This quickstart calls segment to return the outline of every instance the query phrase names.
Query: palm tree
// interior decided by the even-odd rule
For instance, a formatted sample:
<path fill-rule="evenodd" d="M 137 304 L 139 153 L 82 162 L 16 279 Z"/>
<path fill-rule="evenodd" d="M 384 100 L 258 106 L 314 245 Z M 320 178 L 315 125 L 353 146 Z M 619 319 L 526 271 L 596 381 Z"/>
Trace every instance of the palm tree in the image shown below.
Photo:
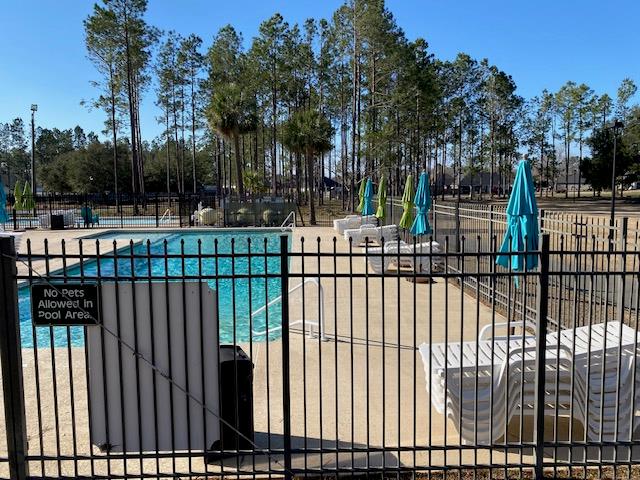
<path fill-rule="evenodd" d="M 263 193 L 266 191 L 265 178 L 261 174 L 254 170 L 248 170 L 244 172 L 243 182 L 245 187 L 249 191 L 252 196 L 255 196 Z"/>
<path fill-rule="evenodd" d="M 334 130 L 329 120 L 318 110 L 297 110 L 285 123 L 282 130 L 282 143 L 290 152 L 304 154 L 307 167 L 307 189 L 309 193 L 310 209 L 310 223 L 315 226 L 316 222 L 314 199 L 314 173 L 315 157 L 330 150 L 332 146 L 331 140 Z"/>
<path fill-rule="evenodd" d="M 233 141 L 235 156 L 237 186 L 239 195 L 244 198 L 243 165 L 240 147 L 240 135 L 254 131 L 257 125 L 256 104 L 254 95 L 248 94 L 238 83 L 227 83 L 218 87 L 212 96 L 211 101 L 206 111 L 206 117 L 211 127 L 221 135 Z"/>

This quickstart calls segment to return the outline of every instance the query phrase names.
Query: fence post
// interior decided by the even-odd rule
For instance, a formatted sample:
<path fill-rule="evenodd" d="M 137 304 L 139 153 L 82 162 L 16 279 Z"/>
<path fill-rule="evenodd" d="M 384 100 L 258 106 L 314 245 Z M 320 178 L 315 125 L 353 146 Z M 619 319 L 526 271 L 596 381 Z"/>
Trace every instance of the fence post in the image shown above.
<path fill-rule="evenodd" d="M 456 252 L 460 252 L 460 202 L 456 200 L 455 213 L 455 222 L 456 248 Z"/>
<path fill-rule="evenodd" d="M 494 206 L 492 203 L 489 207 L 489 226 L 488 230 L 489 236 L 489 246 L 488 251 L 490 251 L 493 240 L 494 232 Z"/>
<path fill-rule="evenodd" d="M 20 480 L 28 478 L 28 468 L 25 457 L 28 451 L 26 425 L 21 350 L 18 309 L 18 300 L 16 274 L 17 274 L 15 245 L 13 237 L 1 237 L 0 242 L 0 290 L 2 294 L 2 311 L 0 317 L 0 360 L 2 375 L 5 420 L 10 478 Z"/>
<path fill-rule="evenodd" d="M 87 215 L 88 209 L 88 196 L 85 192 L 84 197 L 84 213 L 83 217 L 84 228 L 89 228 L 90 224 L 90 219 L 88 213 Z"/>
<path fill-rule="evenodd" d="M 289 331 L 289 267 L 288 238 L 287 234 L 280 237 L 280 258 L 281 280 L 281 289 L 282 295 L 281 299 L 282 311 L 282 357 L 283 393 L 283 436 L 285 479 L 292 480 L 291 471 L 292 466 L 291 455 L 291 429 L 290 406 L 290 382 Z"/>
<path fill-rule="evenodd" d="M 542 234 L 540 254 L 539 278 L 537 290 L 536 352 L 536 373 L 535 390 L 536 394 L 535 413 L 535 427 L 536 478 L 543 478 L 544 448 L 545 398 L 546 348 L 549 280 L 549 234 Z"/>
<path fill-rule="evenodd" d="M 437 241 L 437 234 L 438 230 L 437 219 L 438 218 L 437 211 L 437 201 L 434 197 L 433 202 L 432 214 L 433 218 L 433 239 Z"/>
<path fill-rule="evenodd" d="M 624 319 L 625 291 L 625 283 L 626 261 L 627 242 L 628 230 L 628 217 L 623 217 L 622 220 L 620 244 L 620 255 L 615 257 L 619 257 L 621 262 L 619 269 L 621 273 L 618 278 L 617 295 L 618 321 L 623 323 Z M 616 260 L 615 264 L 617 264 Z"/>
<path fill-rule="evenodd" d="M 455 210 L 455 238 L 456 236 L 455 245 L 456 253 L 460 253 L 461 248 L 460 233 L 460 203 L 457 199 Z M 459 272 L 461 268 L 461 259 L 460 254 L 456 256 L 457 264 L 457 268 Z"/>
<path fill-rule="evenodd" d="M 155 223 L 157 229 L 159 226 L 159 212 L 158 197 L 158 193 L 156 193 L 155 196 Z"/>

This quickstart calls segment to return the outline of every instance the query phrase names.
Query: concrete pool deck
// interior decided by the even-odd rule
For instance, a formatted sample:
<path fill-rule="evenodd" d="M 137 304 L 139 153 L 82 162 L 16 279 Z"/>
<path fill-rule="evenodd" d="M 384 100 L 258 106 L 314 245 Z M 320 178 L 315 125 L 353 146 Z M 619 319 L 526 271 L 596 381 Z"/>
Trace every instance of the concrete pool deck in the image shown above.
<path fill-rule="evenodd" d="M 424 368 L 415 347 L 423 342 L 475 340 L 479 328 L 492 322 L 492 310 L 452 283 L 439 279 L 427 284 L 409 282 L 392 274 L 383 278 L 322 278 L 321 283 L 324 291 L 327 341 L 306 336 L 297 328 L 290 335 L 291 395 L 291 424 L 294 447 L 325 448 L 329 450 L 339 447 L 371 448 L 373 454 L 355 453 L 355 466 L 376 465 L 389 467 L 421 465 L 448 466 L 489 462 L 489 451 L 467 451 L 461 454 L 454 450 L 444 453 L 441 447 L 461 445 L 455 425 L 433 409 L 426 389 Z M 106 473 L 105 456 L 89 444 L 84 348 L 54 349 L 56 370 L 53 376 L 51 350 L 40 347 L 38 362 L 41 401 L 42 443 L 39 438 L 34 350 L 23 349 L 24 378 L 30 455 L 40 455 L 41 445 L 45 455 L 93 454 L 97 459 L 93 473 L 87 460 L 78 464 L 78 475 Z M 267 447 L 268 432 L 274 447 L 281 444 L 283 429 L 282 398 L 282 341 L 241 345 L 254 361 L 254 410 L 256 441 L 260 447 Z M 365 273 L 364 258 L 318 257 L 294 257 L 291 264 L 292 277 L 305 271 L 305 278 L 316 273 Z M 104 230 L 29 231 L 22 240 L 21 252 L 26 252 L 26 238 L 32 239 L 32 253 L 44 253 L 43 239 L 48 238 L 50 254 L 61 252 L 60 240 L 66 240 L 66 253 L 78 253 L 78 241 L 72 241 Z M 306 253 L 317 251 L 316 239 L 321 238 L 322 252 L 332 252 L 334 232 L 331 228 L 305 227 L 293 231 L 293 252 L 299 252 L 303 236 Z M 352 453 L 329 453 L 294 457 L 294 468 L 331 468 L 337 465 L 351 465 Z M 304 290 L 305 318 L 317 319 L 318 289 L 310 284 Z M 303 292 L 298 291 L 290 297 L 290 320 L 301 318 Z M 259 456 L 243 458 L 242 470 L 268 465 L 269 458 Z M 62 461 L 59 469 L 66 475 L 76 475 L 72 461 Z M 47 475 L 57 475 L 59 466 L 57 461 L 45 461 Z M 0 425 L 0 457 L 6 456 L 4 425 Z M 348 243 L 339 237 L 335 245 L 337 253 L 348 253 Z M 143 461 L 144 472 L 155 473 L 156 460 Z M 162 472 L 173 471 L 171 459 L 159 461 Z M 139 460 L 128 460 L 128 472 L 140 471 Z M 123 467 L 123 461 L 113 460 L 111 474 L 116 475 Z M 84 253 L 94 253 L 96 242 L 83 242 Z M 505 453 L 493 452 L 493 462 L 504 463 Z M 187 471 L 186 459 L 177 459 L 177 471 Z M 31 462 L 32 475 L 41 473 L 41 463 Z M 204 470 L 202 462 L 194 458 L 192 468 L 199 472 Z M 225 471 L 233 470 L 237 463 L 225 462 Z M 56 437 L 56 409 L 61 437 Z M 27 266 L 18 264 L 20 274 L 26 274 Z M 44 273 L 44 261 L 33 267 Z M 300 278 L 291 278 L 290 288 L 299 283 Z M 49 267 L 53 270 L 62 266 L 52 261 Z M 495 322 L 506 321 L 496 313 Z M 53 402 L 54 385 L 58 402 Z M 414 445 L 423 451 L 409 451 Z M 1 476 L 6 464 L 0 463 Z M 429 453 L 430 446 L 440 447 Z M 514 433 L 519 436 L 516 424 Z"/>

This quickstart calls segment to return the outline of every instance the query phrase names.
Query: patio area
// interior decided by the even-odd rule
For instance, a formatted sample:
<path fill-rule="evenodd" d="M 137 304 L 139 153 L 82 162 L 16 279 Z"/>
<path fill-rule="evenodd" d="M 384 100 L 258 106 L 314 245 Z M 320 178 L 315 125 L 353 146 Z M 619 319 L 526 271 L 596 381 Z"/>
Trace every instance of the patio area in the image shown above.
<path fill-rule="evenodd" d="M 455 450 L 462 442 L 455 425 L 433 409 L 426 388 L 425 372 L 416 347 L 424 342 L 473 340 L 484 325 L 505 320 L 479 301 L 467 288 L 461 290 L 456 282 L 437 278 L 431 283 L 411 282 L 392 273 L 366 278 L 365 258 L 348 256 L 349 244 L 328 228 L 299 228 L 293 231 L 290 288 L 298 284 L 302 277 L 328 276 L 320 280 L 324 296 L 326 341 L 303 334 L 299 326 L 292 329 L 290 337 L 291 393 L 291 429 L 293 448 L 321 452 L 293 455 L 293 468 L 382 467 L 393 469 L 427 465 L 434 467 L 490 462 L 488 450 Z M 38 361 L 40 396 L 56 395 L 57 402 L 41 401 L 41 412 L 38 408 L 33 349 L 22 349 L 30 454 L 41 454 L 37 422 L 41 417 L 43 454 L 50 455 L 79 453 L 104 458 L 97 448 L 89 449 L 85 363 L 83 348 L 73 347 L 70 354 L 67 349 L 55 348 L 54 376 L 50 349 L 41 349 Z M 253 390 L 256 443 L 261 448 L 277 448 L 282 442 L 284 416 L 282 406 L 282 340 L 241 344 L 255 364 Z M 32 239 L 32 252 L 43 253 L 43 238 L 49 239 L 49 253 L 61 252 L 60 240 L 65 239 L 67 254 L 78 252 L 78 242 L 73 240 L 96 230 L 61 232 L 30 231 L 26 233 L 20 249 L 25 252 L 27 238 Z M 308 283 L 304 289 L 290 294 L 290 321 L 304 318 L 313 321 L 319 317 L 318 287 Z M 256 454 L 210 466 L 212 470 L 240 470 L 268 468 L 284 461 L 273 454 L 268 456 Z M 161 471 L 172 470 L 174 460 L 178 471 L 204 471 L 204 464 L 195 457 L 190 466 L 185 458 L 159 460 Z M 155 468 L 155 460 L 127 460 L 128 473 Z M 64 460 L 60 462 L 44 461 L 45 468 L 75 473 L 75 464 Z M 110 469 L 112 475 L 124 468 L 124 461 L 112 460 Z M 78 464 L 79 474 L 89 474 L 91 466 L 87 460 Z M 519 424 L 510 426 L 511 440 L 520 439 Z M 84 241 L 83 251 L 90 254 L 95 250 L 95 241 Z M 493 463 L 504 463 L 505 453 L 493 451 Z M 106 467 L 105 461 L 97 461 L 93 468 Z M 45 269 L 42 263 L 33 266 L 42 273 Z M 330 256 L 313 256 L 319 249 Z M 53 270 L 62 266 L 51 262 L 49 268 Z M 31 462 L 36 473 L 41 464 Z M 303 249 L 305 258 L 294 255 Z M 524 438 L 531 438 L 530 427 Z M 56 436 L 56 417 L 60 434 Z M 18 264 L 20 271 L 28 267 Z"/>

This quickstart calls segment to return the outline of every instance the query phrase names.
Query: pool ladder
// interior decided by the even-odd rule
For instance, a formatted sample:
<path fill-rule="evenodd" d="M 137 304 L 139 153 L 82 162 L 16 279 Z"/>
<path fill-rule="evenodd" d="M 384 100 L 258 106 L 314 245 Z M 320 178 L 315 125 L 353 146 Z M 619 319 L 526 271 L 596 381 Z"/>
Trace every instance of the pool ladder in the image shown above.
<path fill-rule="evenodd" d="M 324 291 L 319 278 L 309 278 L 290 289 L 288 293 L 292 293 L 300 289 L 307 283 L 312 283 L 318 287 L 319 317 L 318 321 L 312 321 L 304 319 L 293 321 L 289 323 L 290 327 L 306 324 L 316 328 L 316 333 L 311 329 L 308 330 L 308 335 L 313 338 L 317 338 L 319 336 L 322 341 L 327 341 L 328 339 L 325 334 L 324 299 Z M 265 311 L 269 307 L 274 305 L 282 301 L 282 294 L 263 306 L 251 313 L 252 318 Z M 260 331 L 252 330 L 253 336 L 258 336 L 267 335 L 267 339 L 270 333 L 282 330 L 282 326 L 269 328 L 267 320 L 266 330 Z"/>
<path fill-rule="evenodd" d="M 166 221 L 171 221 L 172 213 L 170 208 L 166 209 L 159 221 L 160 225 L 161 224 L 164 222 L 166 217 L 168 216 L 168 220 Z"/>
<path fill-rule="evenodd" d="M 280 227 L 282 231 L 284 231 L 289 228 L 293 229 L 294 228 L 296 227 L 296 218 L 295 209 L 288 214 L 288 215 L 282 223 Z"/>

